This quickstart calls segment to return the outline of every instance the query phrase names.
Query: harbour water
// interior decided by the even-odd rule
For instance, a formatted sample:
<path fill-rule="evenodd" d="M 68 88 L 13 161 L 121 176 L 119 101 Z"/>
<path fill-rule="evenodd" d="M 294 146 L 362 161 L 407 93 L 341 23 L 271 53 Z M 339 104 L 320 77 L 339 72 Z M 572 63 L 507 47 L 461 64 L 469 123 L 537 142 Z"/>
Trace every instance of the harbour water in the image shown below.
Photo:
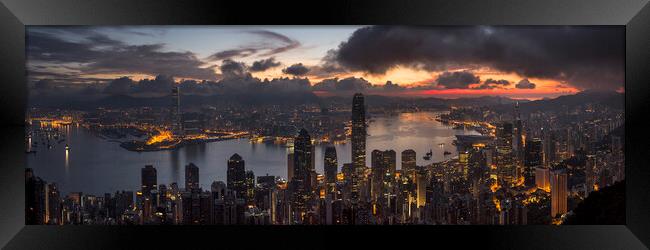
<path fill-rule="evenodd" d="M 169 184 L 176 181 L 180 187 L 184 185 L 184 166 L 191 162 L 199 166 L 201 187 L 209 189 L 211 183 L 216 180 L 226 181 L 226 160 L 234 153 L 241 155 L 245 161 L 246 170 L 253 170 L 256 176 L 267 174 L 287 178 L 287 148 L 282 145 L 259 143 L 250 143 L 248 139 L 237 139 L 185 146 L 174 150 L 147 152 L 133 152 L 120 147 L 118 142 L 101 139 L 82 127 L 64 126 L 63 130 L 67 140 L 50 149 L 38 144 L 37 153 L 26 154 L 28 167 L 34 169 L 36 175 L 50 183 L 56 182 L 63 194 L 78 192 L 99 195 L 108 192 L 112 193 L 118 190 L 138 190 L 140 183 L 140 169 L 146 165 L 151 164 L 157 169 L 158 184 Z M 473 130 L 454 129 L 435 120 L 437 112 L 418 112 L 386 116 L 374 116 L 369 124 L 366 150 L 367 154 L 367 165 L 370 165 L 370 152 L 375 149 L 383 150 L 392 149 L 396 151 L 398 169 L 400 168 L 401 152 L 407 149 L 416 150 L 418 166 L 444 160 L 457 155 L 455 148 L 452 144 L 456 134 L 479 134 Z M 350 143 L 335 145 L 337 151 L 339 170 L 343 163 L 350 162 Z M 325 145 L 317 145 L 315 149 L 316 171 L 323 174 L 323 157 Z M 422 158 L 430 150 L 434 151 L 430 161 Z M 451 155 L 444 155 L 443 151 L 450 151 Z M 66 143 L 70 146 L 70 151 L 65 149 Z"/>

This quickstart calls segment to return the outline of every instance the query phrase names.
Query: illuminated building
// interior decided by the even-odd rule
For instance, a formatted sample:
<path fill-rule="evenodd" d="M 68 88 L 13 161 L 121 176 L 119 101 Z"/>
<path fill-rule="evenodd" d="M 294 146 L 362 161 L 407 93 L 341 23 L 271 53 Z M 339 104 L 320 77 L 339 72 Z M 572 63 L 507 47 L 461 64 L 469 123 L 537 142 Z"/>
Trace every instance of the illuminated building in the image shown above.
<path fill-rule="evenodd" d="M 513 131 L 512 124 L 507 122 L 503 122 L 498 125 L 496 131 L 496 159 L 497 175 L 500 181 L 509 186 L 514 185 L 517 175 L 516 168 L 516 164 L 513 153 L 512 148 Z"/>
<path fill-rule="evenodd" d="M 155 168 L 151 165 L 146 165 L 145 167 L 141 169 L 141 190 L 143 194 L 143 195 L 148 196 L 150 195 L 151 191 L 157 189 L 157 172 Z"/>
<path fill-rule="evenodd" d="M 247 195 L 246 180 L 245 162 L 239 154 L 235 153 L 230 158 L 227 163 L 227 188 L 234 191 L 236 195 L 236 198 L 245 200 Z"/>
<path fill-rule="evenodd" d="M 531 186 L 535 181 L 535 169 L 543 166 L 543 153 L 542 140 L 538 138 L 533 138 L 526 141 L 525 151 L 524 158 L 524 174 L 526 186 Z"/>
<path fill-rule="evenodd" d="M 551 215 L 553 218 L 557 215 L 564 215 L 567 211 L 567 176 L 566 169 L 555 169 L 551 171 L 550 185 L 551 187 Z"/>
<path fill-rule="evenodd" d="M 25 185 L 25 211 L 26 219 L 25 223 L 28 225 L 37 225 L 44 224 L 46 217 L 46 210 L 47 212 L 46 203 L 46 182 L 41 179 L 41 178 L 34 176 L 33 171 L 30 167 L 25 170 L 25 178 L 26 176 Z"/>
<path fill-rule="evenodd" d="M 522 122 L 520 116 L 519 108 L 519 104 L 520 103 L 516 102 L 515 107 L 515 112 L 514 110 L 515 115 L 513 130 L 513 149 L 516 153 L 518 158 L 523 155 L 522 154 L 524 149 L 523 146 L 524 142 L 522 141 L 523 139 L 523 131 Z"/>
<path fill-rule="evenodd" d="M 364 96 L 360 93 L 356 93 L 353 97 L 351 122 L 352 120 L 351 136 L 352 162 L 354 166 L 356 175 L 361 175 L 362 168 L 365 168 L 366 160 L 366 132 L 365 111 Z"/>
<path fill-rule="evenodd" d="M 426 205 L 426 197 L 427 177 L 427 173 L 423 170 L 425 169 L 421 169 L 417 171 L 416 180 L 416 186 L 417 206 L 418 208 L 423 207 Z"/>
<path fill-rule="evenodd" d="M 544 136 L 543 142 L 544 150 L 544 155 L 543 153 L 544 159 L 544 166 L 547 167 L 552 166 L 550 165 L 556 161 L 556 146 L 557 142 L 555 140 L 555 135 L 553 131 L 547 130 L 543 130 Z"/>
<path fill-rule="evenodd" d="M 185 166 L 185 189 L 186 191 L 190 191 L 194 189 L 199 189 L 199 171 L 198 167 L 194 164 L 193 163 L 189 163 L 189 164 Z"/>
<path fill-rule="evenodd" d="M 413 149 L 408 149 L 401 152 L 401 168 L 403 173 L 407 173 L 415 170 L 416 166 L 416 153 Z"/>
<path fill-rule="evenodd" d="M 288 180 L 292 180 L 294 176 L 294 153 L 292 152 L 287 154 L 287 174 Z"/>
<path fill-rule="evenodd" d="M 384 165 L 386 168 L 386 173 L 388 173 L 392 176 L 394 176 L 396 171 L 396 153 L 395 151 L 391 149 L 392 150 L 385 150 L 383 153 L 383 159 Z"/>
<path fill-rule="evenodd" d="M 585 167 L 585 192 L 587 196 L 593 191 L 596 184 L 596 159 L 595 155 L 587 155 L 587 157 Z"/>
<path fill-rule="evenodd" d="M 305 129 L 301 129 L 298 136 L 294 139 L 294 175 L 291 181 L 291 184 L 293 188 L 293 200 L 292 207 L 296 222 L 297 221 L 302 222 L 305 211 L 305 204 L 309 197 L 311 185 L 311 169 L 312 151 L 311 139 L 308 133 Z"/>
<path fill-rule="evenodd" d="M 46 219 L 45 223 L 52 225 L 59 225 L 62 223 L 61 200 L 59 191 L 55 183 L 50 183 L 52 184 L 47 184 L 47 210 Z"/>
<path fill-rule="evenodd" d="M 535 168 L 535 183 L 537 188 L 544 190 L 548 192 L 550 191 L 550 172 L 549 168 L 543 167 L 539 167 Z"/>
<path fill-rule="evenodd" d="M 179 86 L 174 86 L 171 91 L 171 95 L 172 101 L 171 99 L 170 114 L 170 118 L 172 122 L 172 129 L 174 134 L 178 135 L 182 135 L 183 131 L 181 117 L 180 99 L 180 95 L 181 95 Z"/>
<path fill-rule="evenodd" d="M 250 205 L 254 204 L 255 192 L 255 177 L 254 172 L 249 170 L 250 171 L 246 171 L 245 185 L 246 187 L 246 195 L 247 203 Z"/>
<path fill-rule="evenodd" d="M 371 153 L 371 199 L 374 203 L 380 199 L 383 192 L 383 182 L 386 171 L 386 166 L 384 160 L 384 152 L 379 150 L 373 150 Z"/>
<path fill-rule="evenodd" d="M 337 158 L 336 148 L 332 146 L 328 146 L 325 150 L 324 157 L 324 167 L 325 177 L 326 183 L 331 184 L 335 184 L 336 182 L 336 176 L 338 171 Z"/>

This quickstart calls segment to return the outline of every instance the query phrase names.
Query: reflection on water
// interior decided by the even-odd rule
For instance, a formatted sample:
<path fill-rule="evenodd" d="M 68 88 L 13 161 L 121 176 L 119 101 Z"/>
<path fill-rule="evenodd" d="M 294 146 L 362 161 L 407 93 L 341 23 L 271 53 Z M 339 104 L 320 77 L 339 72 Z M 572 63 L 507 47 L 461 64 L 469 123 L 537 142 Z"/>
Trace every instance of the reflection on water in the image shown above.
<path fill-rule="evenodd" d="M 64 193 L 75 191 L 81 191 L 85 193 L 98 194 L 120 190 L 138 190 L 140 180 L 140 169 L 149 163 L 157 167 L 158 183 L 165 184 L 176 182 L 183 187 L 184 166 L 191 161 L 200 167 L 200 183 L 203 188 L 209 189 L 211 182 L 217 180 L 226 181 L 226 161 L 232 154 L 237 153 L 244 157 L 246 169 L 254 171 L 257 176 L 266 174 L 286 177 L 287 165 L 286 158 L 287 148 L 281 145 L 269 144 L 251 144 L 248 139 L 239 139 L 186 146 L 176 150 L 149 152 L 132 152 L 119 147 L 118 143 L 106 141 L 95 136 L 80 127 L 67 126 L 65 130 L 67 144 L 72 148 L 67 153 L 63 144 L 48 150 L 41 150 L 36 154 L 28 154 L 28 166 L 34 169 L 37 174 L 49 182 L 56 182 Z M 392 149 L 397 152 L 398 169 L 401 164 L 401 150 L 412 149 L 416 151 L 418 164 L 422 165 L 444 160 L 455 155 L 455 147 L 451 146 L 456 134 L 477 134 L 473 131 L 455 130 L 434 120 L 436 113 L 426 112 L 419 112 L 389 116 L 373 117 L 368 129 L 367 150 L 369 165 L 371 151 L 375 149 L 385 150 Z M 350 144 L 335 144 L 339 160 L 339 167 L 350 160 Z M 323 173 L 323 160 L 325 145 L 315 146 L 316 168 L 319 173 Z M 429 150 L 433 151 L 432 161 L 425 161 L 422 157 Z M 453 154 L 449 156 L 443 155 L 445 149 Z"/>

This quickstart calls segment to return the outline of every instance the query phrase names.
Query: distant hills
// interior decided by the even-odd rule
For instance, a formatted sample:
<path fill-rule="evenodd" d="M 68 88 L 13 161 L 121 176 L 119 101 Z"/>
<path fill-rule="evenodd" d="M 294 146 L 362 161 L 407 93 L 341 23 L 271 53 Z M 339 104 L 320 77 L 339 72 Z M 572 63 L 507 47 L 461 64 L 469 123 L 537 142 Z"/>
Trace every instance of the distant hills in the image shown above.
<path fill-rule="evenodd" d="M 466 98 L 447 99 L 434 97 L 414 98 L 374 95 L 365 96 L 367 106 L 402 107 L 417 106 L 421 108 L 448 108 L 452 106 L 489 106 L 498 111 L 510 112 L 514 103 L 519 102 L 521 111 L 525 113 L 543 110 L 553 110 L 558 111 L 587 103 L 597 103 L 613 108 L 624 109 L 624 93 L 584 91 L 576 94 L 561 96 L 556 98 L 532 101 L 520 100 L 497 96 L 465 97 Z M 206 96 L 200 95 L 182 96 L 182 103 L 189 106 L 204 105 L 221 105 L 231 103 L 242 105 L 263 105 L 267 104 L 288 105 L 305 104 L 309 103 L 316 104 L 344 104 L 351 103 L 351 97 L 336 96 L 324 97 L 319 97 L 310 92 L 280 92 L 260 94 L 245 93 L 226 95 L 218 95 Z M 69 96 L 39 96 L 30 98 L 30 106 L 37 107 L 80 109 L 93 109 L 97 107 L 120 108 L 144 106 L 157 107 L 170 106 L 171 100 L 170 96 L 152 97 L 137 97 L 122 95 L 107 95 L 93 96 L 71 95 Z"/>

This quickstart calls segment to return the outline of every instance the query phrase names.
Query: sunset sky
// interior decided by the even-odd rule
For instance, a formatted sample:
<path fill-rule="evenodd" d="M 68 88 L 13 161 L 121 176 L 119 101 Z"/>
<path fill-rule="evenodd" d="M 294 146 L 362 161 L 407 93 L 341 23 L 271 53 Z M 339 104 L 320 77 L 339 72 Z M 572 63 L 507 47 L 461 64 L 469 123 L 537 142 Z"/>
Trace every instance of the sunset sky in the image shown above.
<path fill-rule="evenodd" d="M 83 27 L 61 26 L 45 27 L 27 27 L 27 64 L 29 84 L 31 90 L 50 89 L 77 91 L 89 88 L 98 88 L 97 93 L 128 93 L 145 79 L 155 85 L 155 77 L 161 75 L 172 77 L 173 81 L 194 80 L 193 85 L 226 83 L 236 88 L 238 80 L 247 84 L 264 84 L 264 78 L 285 89 L 308 89 L 319 95 L 333 95 L 354 91 L 385 95 L 406 96 L 434 96 L 448 98 L 471 96 L 499 95 L 513 98 L 536 99 L 574 93 L 589 89 L 623 92 L 624 76 L 624 30 L 619 27 L 432 27 L 372 26 L 93 26 Z M 112 92 L 105 89 L 118 89 L 123 92 Z M 126 84 L 123 77 L 131 79 Z"/>

